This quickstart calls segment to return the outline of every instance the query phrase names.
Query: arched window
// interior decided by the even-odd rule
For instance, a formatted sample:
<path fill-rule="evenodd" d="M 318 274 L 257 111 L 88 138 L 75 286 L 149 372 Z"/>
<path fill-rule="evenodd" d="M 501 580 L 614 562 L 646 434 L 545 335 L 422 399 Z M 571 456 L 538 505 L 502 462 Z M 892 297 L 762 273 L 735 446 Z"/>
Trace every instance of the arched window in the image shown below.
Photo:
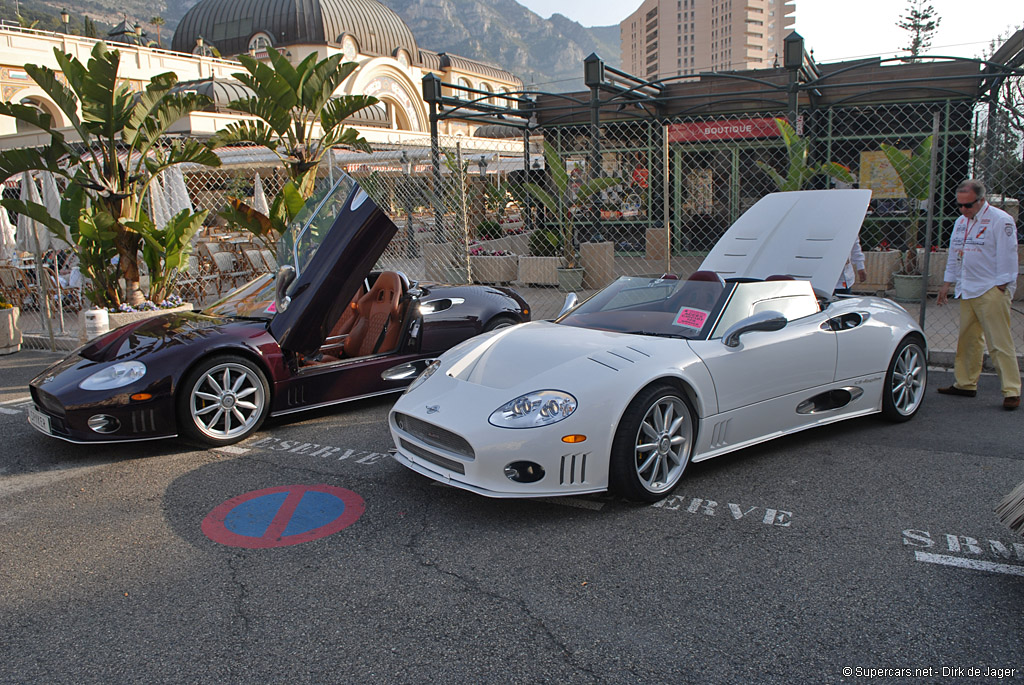
<path fill-rule="evenodd" d="M 493 92 L 491 85 L 485 82 L 481 82 L 479 89 L 489 93 Z M 495 102 L 495 98 L 489 97 L 485 100 L 479 101 L 486 104 L 492 104 Z M 477 97 L 482 97 L 481 95 Z M 475 97 L 472 99 L 476 99 Z"/>
<path fill-rule="evenodd" d="M 263 32 L 258 32 L 249 39 L 248 46 L 248 50 L 252 55 L 266 54 L 267 48 L 273 45 L 271 36 Z"/>

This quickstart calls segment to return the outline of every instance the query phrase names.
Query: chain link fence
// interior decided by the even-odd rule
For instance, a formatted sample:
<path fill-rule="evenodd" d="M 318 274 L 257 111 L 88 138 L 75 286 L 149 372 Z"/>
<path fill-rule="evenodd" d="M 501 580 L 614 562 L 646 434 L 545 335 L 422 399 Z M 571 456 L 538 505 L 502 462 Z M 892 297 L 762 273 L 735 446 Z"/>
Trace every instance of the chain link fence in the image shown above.
<path fill-rule="evenodd" d="M 828 108 L 804 111 L 792 122 L 785 112 L 601 123 L 597 140 L 588 125 L 568 125 L 529 132 L 507 127 L 508 137 L 439 137 L 436 145 L 376 145 L 372 154 L 336 150 L 320 165 L 318 183 L 326 186 L 341 172 L 352 175 L 394 219 L 399 231 L 379 261 L 379 268 L 404 271 L 412 280 L 511 285 L 523 295 L 537 319 L 555 316 L 570 289 L 585 297 L 620 276 L 675 274 L 682 278 L 693 272 L 726 229 L 765 194 L 779 190 L 779 178 L 788 176 L 791 154 L 777 120 L 789 121 L 807 148 L 806 164 L 813 169 L 829 161 L 844 166 L 856 180 L 851 184 L 826 173 L 810 174 L 803 189 L 854 185 L 872 190 L 872 200 L 860 234 L 868 278 L 853 291 L 904 298 L 908 293 L 897 292 L 901 250 L 917 247 L 930 295 L 925 304 L 924 321 L 932 352 L 955 351 L 958 317 L 957 306 L 936 307 L 934 293 L 941 284 L 950 232 L 958 214 L 954 200 L 956 185 L 965 178 L 979 175 L 990 187 L 989 201 L 1015 215 L 1023 191 L 1019 139 L 986 109 L 965 101 Z M 183 274 L 184 296 L 201 307 L 238 283 L 275 267 L 271 254 L 254 261 L 250 252 L 261 247 L 214 217 L 196 249 L 191 273 Z M 276 157 L 262 147 L 221 150 L 222 167 L 185 169 L 184 180 L 190 202 L 216 216 L 231 196 L 253 202 L 257 176 L 269 202 L 287 179 Z M 935 206 L 908 199 L 882 148 L 884 144 L 913 155 L 938 121 Z M 1015 338 L 1024 349 L 1024 287 L 1018 287 L 1012 320 Z M 544 143 L 551 144 L 568 181 L 563 193 L 544 153 Z M 25 313 L 26 332 L 47 332 L 42 313 Z M 78 313 L 64 311 L 63 335 L 77 337 Z M 586 183 L 596 175 L 616 180 L 587 196 Z M 579 272 L 560 273 L 567 252 L 578 257 Z M 207 252 L 215 243 L 230 256 L 223 268 Z M 904 301 L 904 306 L 918 318 L 921 302 Z M 933 218 L 928 242 L 928 210 Z"/>

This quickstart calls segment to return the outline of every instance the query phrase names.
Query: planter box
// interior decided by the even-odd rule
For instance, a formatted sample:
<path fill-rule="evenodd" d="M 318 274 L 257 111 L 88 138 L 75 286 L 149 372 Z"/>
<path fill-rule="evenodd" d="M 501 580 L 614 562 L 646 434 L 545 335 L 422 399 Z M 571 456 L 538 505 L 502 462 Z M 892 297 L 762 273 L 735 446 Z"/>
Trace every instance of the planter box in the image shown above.
<path fill-rule="evenodd" d="M 108 313 L 109 330 L 113 330 L 119 327 L 165 314 L 172 313 L 193 311 L 193 303 L 186 303 L 178 307 L 149 311 L 118 313 Z M 87 310 L 83 309 L 79 314 L 79 328 L 80 332 L 79 339 L 81 343 L 87 343 L 85 315 Z"/>
<path fill-rule="evenodd" d="M 521 233 L 502 237 L 497 239 L 476 241 L 472 247 L 490 251 L 507 251 L 517 255 L 526 254 L 529 250 L 529 233 Z"/>
<path fill-rule="evenodd" d="M 660 228 L 653 228 L 647 229 L 645 234 L 646 242 L 646 248 L 645 255 L 647 259 L 656 260 L 665 260 L 668 255 L 668 237 L 664 227 Z"/>
<path fill-rule="evenodd" d="M 558 285 L 557 267 L 561 264 L 561 257 L 542 257 L 522 255 L 519 259 L 519 267 L 518 272 L 520 281 L 527 284 L 540 285 Z"/>
<path fill-rule="evenodd" d="M 470 255 L 469 259 L 472 278 L 473 282 L 493 284 L 508 283 L 516 280 L 518 269 L 518 256 L 514 255 L 494 256 L 483 255 L 475 256 Z"/>
<path fill-rule="evenodd" d="M 581 265 L 584 270 L 582 288 L 597 289 L 602 288 L 615 279 L 614 252 L 614 243 L 609 241 L 597 243 L 584 243 L 580 244 Z"/>
<path fill-rule="evenodd" d="M 928 291 L 931 295 L 937 293 L 942 284 L 948 257 L 948 251 L 943 250 L 930 253 L 929 261 L 929 268 Z M 923 269 L 923 250 L 919 250 L 918 256 L 919 264 Z"/>
<path fill-rule="evenodd" d="M 852 290 L 859 292 L 874 292 L 887 290 L 892 287 L 892 275 L 899 265 L 899 251 L 869 251 L 864 253 L 865 257 L 865 269 L 867 273 L 867 281 L 863 283 L 858 283 L 853 286 Z"/>
<path fill-rule="evenodd" d="M 5 355 L 14 353 L 19 351 L 22 343 L 22 332 L 19 325 L 20 311 L 18 307 L 0 309 L 0 355 Z"/>

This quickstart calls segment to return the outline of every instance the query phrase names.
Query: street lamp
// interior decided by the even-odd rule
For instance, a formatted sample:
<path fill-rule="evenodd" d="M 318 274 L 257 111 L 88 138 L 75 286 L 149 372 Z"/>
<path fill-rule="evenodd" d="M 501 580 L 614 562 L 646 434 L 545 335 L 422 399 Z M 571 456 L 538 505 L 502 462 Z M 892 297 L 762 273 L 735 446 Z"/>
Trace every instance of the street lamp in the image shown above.
<path fill-rule="evenodd" d="M 60 13 L 61 20 L 64 26 L 64 33 L 67 34 L 69 33 L 69 22 L 70 16 L 68 11 L 65 7 Z"/>

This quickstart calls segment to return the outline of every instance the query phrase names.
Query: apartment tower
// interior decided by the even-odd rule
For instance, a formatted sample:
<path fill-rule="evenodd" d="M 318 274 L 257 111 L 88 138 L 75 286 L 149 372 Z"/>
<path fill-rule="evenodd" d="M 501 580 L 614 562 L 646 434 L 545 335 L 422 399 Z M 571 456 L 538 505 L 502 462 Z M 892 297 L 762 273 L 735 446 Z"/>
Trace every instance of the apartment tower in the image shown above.
<path fill-rule="evenodd" d="M 622 67 L 628 73 L 651 80 L 676 76 L 693 75 L 708 71 L 724 71 L 769 68 L 782 59 L 784 37 L 795 23 L 795 0 L 645 0 L 636 11 L 620 23 Z"/>

